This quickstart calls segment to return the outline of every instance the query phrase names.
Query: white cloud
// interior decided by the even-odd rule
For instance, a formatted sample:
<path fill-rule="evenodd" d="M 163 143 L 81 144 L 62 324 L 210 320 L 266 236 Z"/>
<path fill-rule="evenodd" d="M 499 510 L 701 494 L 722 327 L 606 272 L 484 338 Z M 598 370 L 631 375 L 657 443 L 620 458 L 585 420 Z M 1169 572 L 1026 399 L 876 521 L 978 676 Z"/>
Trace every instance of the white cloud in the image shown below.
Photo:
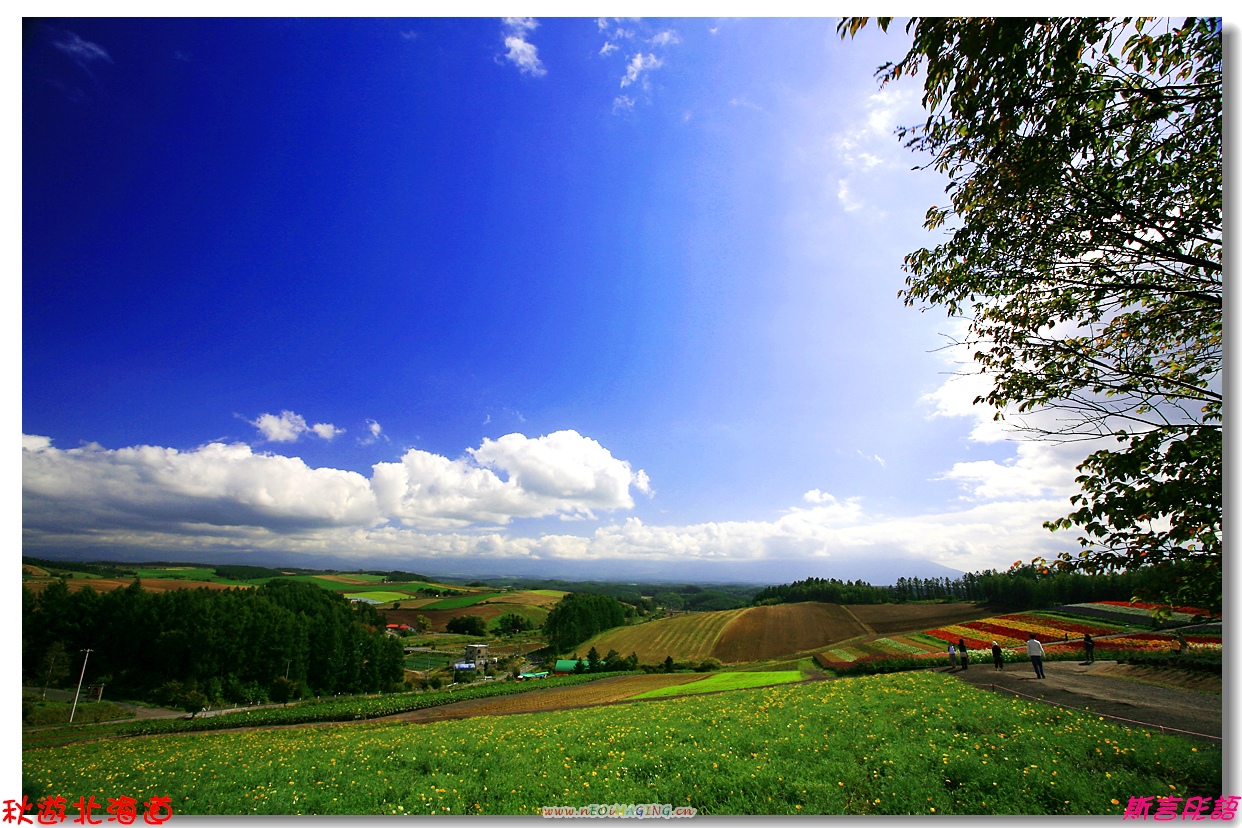
<path fill-rule="evenodd" d="M 843 209 L 848 212 L 856 211 L 863 206 L 861 202 L 855 198 L 851 190 L 850 182 L 845 179 L 840 179 L 838 183 L 837 197 Z"/>
<path fill-rule="evenodd" d="M 399 463 L 381 463 L 374 466 L 373 486 L 383 511 L 412 526 L 437 527 L 462 526 L 481 522 L 506 523 L 513 517 L 542 517 L 557 514 L 593 518 L 595 509 L 630 509 L 634 505 L 628 489 L 632 483 L 642 492 L 650 488 L 645 472 L 633 472 L 627 462 L 615 458 L 597 442 L 569 429 L 534 439 L 515 433 L 493 440 L 485 438 L 481 446 L 467 451 L 468 456 L 455 460 L 416 449 L 409 450 Z"/>
<path fill-rule="evenodd" d="M 307 433 L 312 433 L 321 438 L 329 440 L 344 431 L 329 423 L 317 423 L 309 426 L 303 416 L 284 409 L 279 415 L 264 413 L 255 420 L 247 421 L 258 429 L 264 440 L 271 442 L 294 442 Z"/>
<path fill-rule="evenodd" d="M 666 46 L 680 44 L 682 40 L 675 30 L 665 30 L 656 34 L 650 41 L 653 45 L 660 46 Z"/>
<path fill-rule="evenodd" d="M 619 84 L 622 88 L 641 81 L 643 88 L 648 88 L 647 73 L 663 65 L 663 61 L 652 54 L 646 54 L 638 53 L 632 57 L 628 63 L 626 73 Z"/>
<path fill-rule="evenodd" d="M 538 48 L 526 40 L 526 35 L 537 27 L 538 23 L 532 18 L 503 18 L 504 42 L 507 52 L 504 57 L 517 66 L 522 73 L 538 77 L 546 74 L 546 70 L 538 56 Z"/>
<path fill-rule="evenodd" d="M 97 44 L 85 40 L 75 33 L 68 31 L 59 31 L 57 40 L 53 41 L 53 46 L 65 54 L 76 63 L 84 68 L 89 64 L 100 60 L 112 63 L 112 59 L 106 50 Z"/>
<path fill-rule="evenodd" d="M 23 439 L 23 515 L 26 528 L 73 528 L 92 533 L 108 527 L 150 528 L 155 526 L 188 527 L 201 524 L 227 526 L 307 527 L 337 525 L 369 526 L 381 520 L 368 481 L 362 475 L 338 469 L 310 469 L 298 458 L 254 453 L 246 444 L 211 443 L 186 452 L 148 445 L 108 451 L 93 445 L 77 449 L 59 450 L 47 443 L 38 448 Z"/>
<path fill-rule="evenodd" d="M 331 424 L 327 423 L 318 423 L 311 426 L 311 430 L 319 437 L 327 440 L 331 440 L 336 436 L 345 432 L 345 430 L 338 428 Z"/>
<path fill-rule="evenodd" d="M 516 517 L 574 516 L 594 517 L 594 510 L 630 509 L 634 505 L 629 488 L 650 493 L 650 480 L 596 442 L 573 431 L 560 431 L 536 439 L 513 433 L 482 444 L 457 461 L 413 448 L 398 462 L 376 463 L 370 480 L 355 472 L 306 466 L 302 459 L 254 452 L 246 444 L 211 443 L 186 452 L 147 445 L 108 451 L 96 445 L 67 450 L 55 449 L 48 438 L 23 434 L 23 491 L 28 528 L 124 526 L 142 530 L 163 522 L 171 525 L 256 526 L 271 530 L 345 524 L 361 529 L 396 519 L 407 526 L 439 528 L 506 523 Z"/>
<path fill-rule="evenodd" d="M 863 501 L 813 489 L 803 495 L 804 506 L 790 508 L 770 520 L 704 522 L 686 525 L 650 525 L 636 517 L 600 527 L 587 537 L 552 533 L 528 538 L 473 528 L 523 517 L 558 516 L 571 520 L 591 518 L 596 511 L 632 508 L 631 488 L 650 492 L 648 476 L 574 430 L 533 438 L 516 433 L 488 441 L 455 460 L 413 448 L 397 462 L 375 464 L 371 479 L 350 471 L 308 468 L 300 459 L 252 452 L 246 445 L 213 443 L 186 452 L 146 445 L 110 451 L 94 446 L 60 451 L 44 437 L 23 434 L 23 541 L 29 548 L 82 546 L 186 552 L 228 549 L 358 557 L 486 558 L 734 562 L 792 559 L 850 561 L 917 557 L 964 570 L 1005 567 L 1016 557 L 1051 556 L 1075 544 L 1071 535 L 1044 531 L 1041 522 L 1068 511 L 1057 481 L 1040 477 L 1048 468 L 1021 456 L 1014 464 L 1030 485 L 1016 486 L 1003 464 L 958 466 L 946 476 L 972 486 L 982 502 L 920 515 L 887 515 L 867 509 Z"/>
<path fill-rule="evenodd" d="M 619 47 L 615 44 L 611 42 L 606 42 L 599 51 L 600 56 L 606 56 L 612 52 L 617 51 Z"/>
<path fill-rule="evenodd" d="M 612 108 L 613 113 L 629 111 L 633 110 L 635 103 L 634 99 L 625 95 L 615 97 Z"/>
<path fill-rule="evenodd" d="M 259 431 L 265 440 L 275 442 L 292 442 L 297 440 L 299 436 L 307 431 L 308 427 L 304 418 L 290 411 L 286 410 L 279 415 L 265 413 L 259 416 L 257 420 L 250 421 Z"/>

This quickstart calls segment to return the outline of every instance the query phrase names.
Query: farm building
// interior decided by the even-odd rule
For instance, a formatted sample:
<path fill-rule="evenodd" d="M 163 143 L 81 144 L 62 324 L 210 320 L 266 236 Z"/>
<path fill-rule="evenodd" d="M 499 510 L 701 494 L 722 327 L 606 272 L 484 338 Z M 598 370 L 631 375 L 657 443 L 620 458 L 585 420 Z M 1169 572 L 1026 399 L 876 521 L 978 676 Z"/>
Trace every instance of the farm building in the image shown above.
<path fill-rule="evenodd" d="M 575 667 L 578 661 L 574 659 L 557 659 L 553 671 L 554 675 L 565 675 L 575 673 Z M 583 663 L 585 670 L 585 660 Z"/>
<path fill-rule="evenodd" d="M 490 657 L 489 646 L 486 644 L 470 644 L 465 646 L 465 651 L 463 660 L 473 662 L 480 664 L 486 663 Z"/>

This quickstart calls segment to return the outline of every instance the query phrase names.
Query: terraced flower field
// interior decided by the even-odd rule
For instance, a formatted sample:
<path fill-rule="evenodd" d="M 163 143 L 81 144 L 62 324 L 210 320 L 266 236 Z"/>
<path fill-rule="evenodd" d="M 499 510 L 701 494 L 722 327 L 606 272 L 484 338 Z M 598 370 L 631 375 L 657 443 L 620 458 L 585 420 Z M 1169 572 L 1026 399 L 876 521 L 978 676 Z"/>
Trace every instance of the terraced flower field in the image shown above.
<path fill-rule="evenodd" d="M 974 661 L 991 661 L 990 647 L 993 640 L 1007 651 L 1006 659 L 1025 658 L 1024 642 L 1033 634 L 1045 646 L 1050 657 L 1071 657 L 1082 652 L 1082 637 L 1089 632 L 1097 639 L 1097 657 L 1106 657 L 1106 651 L 1175 649 L 1178 643 L 1175 633 L 1144 631 L 1145 621 L 1150 619 L 1150 610 L 1125 608 L 1128 614 L 1119 612 L 1116 603 L 1065 605 L 1051 610 L 1009 614 L 945 625 L 912 635 L 881 638 L 823 650 L 815 656 L 820 665 L 838 672 L 854 672 L 862 663 L 889 660 L 893 666 L 917 667 L 922 659 L 929 664 L 947 658 L 947 646 L 964 640 Z M 1209 627 L 1199 635 L 1183 635 L 1187 643 L 1198 646 L 1219 646 L 1220 632 Z M 1096 610 L 1109 615 L 1109 622 L 1095 617 Z M 1193 617 L 1193 610 L 1180 616 L 1187 621 Z M 1129 619 L 1129 625 L 1118 619 Z"/>

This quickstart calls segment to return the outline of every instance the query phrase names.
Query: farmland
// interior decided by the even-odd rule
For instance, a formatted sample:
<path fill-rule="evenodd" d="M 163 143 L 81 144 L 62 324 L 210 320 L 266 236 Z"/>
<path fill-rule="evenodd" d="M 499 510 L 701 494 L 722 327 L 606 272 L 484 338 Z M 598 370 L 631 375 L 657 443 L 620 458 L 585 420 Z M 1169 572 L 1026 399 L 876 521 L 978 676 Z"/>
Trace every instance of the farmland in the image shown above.
<path fill-rule="evenodd" d="M 849 611 L 839 605 L 809 602 L 749 608 L 731 621 L 721 634 L 711 654 L 725 663 L 758 661 L 810 650 L 868 632 Z"/>
<path fill-rule="evenodd" d="M 1093 716 L 993 695 L 940 674 L 925 672 L 765 688 L 517 717 L 481 717 L 419 726 L 375 724 L 105 741 L 24 752 L 24 769 L 37 795 L 55 793 L 71 801 L 85 795 L 171 796 L 176 814 L 536 814 L 543 805 L 654 801 L 693 805 L 705 814 L 1121 814 L 1122 804 L 1135 795 L 1219 796 L 1222 782 L 1219 748 L 1117 727 Z"/>
<path fill-rule="evenodd" d="M 725 663 L 746 663 L 810 652 L 881 629 L 920 630 L 939 621 L 955 621 L 984 617 L 990 613 L 971 604 L 935 604 L 850 606 L 813 602 L 804 602 L 681 615 L 610 630 L 577 647 L 583 653 L 593 646 L 602 654 L 612 649 L 625 656 L 633 651 L 642 663 L 659 663 L 669 656 L 682 663 L 713 657 Z"/>
<path fill-rule="evenodd" d="M 691 613 L 606 631 L 580 646 L 578 650 L 584 653 L 594 646 L 600 654 L 613 650 L 623 655 L 636 654 L 641 663 L 657 663 L 670 656 L 679 661 L 700 660 L 710 656 L 718 638 L 731 621 L 749 610 L 739 609 L 716 612 Z"/>
<path fill-rule="evenodd" d="M 534 691 L 523 695 L 497 700 L 471 707 L 469 713 L 473 716 L 539 712 L 567 708 L 608 704 L 641 696 L 652 690 L 702 682 L 704 676 L 697 674 L 676 673 L 629 676 L 606 679 L 586 685 L 561 689 L 540 690 L 537 685 Z"/>

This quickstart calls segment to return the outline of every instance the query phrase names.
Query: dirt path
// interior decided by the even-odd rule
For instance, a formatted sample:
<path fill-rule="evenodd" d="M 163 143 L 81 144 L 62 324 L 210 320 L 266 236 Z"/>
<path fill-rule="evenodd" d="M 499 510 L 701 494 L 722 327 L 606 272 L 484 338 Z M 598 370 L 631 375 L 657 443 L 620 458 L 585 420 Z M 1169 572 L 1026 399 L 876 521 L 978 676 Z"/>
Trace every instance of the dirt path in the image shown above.
<path fill-rule="evenodd" d="M 1162 728 L 1187 732 L 1176 735 L 1198 734 L 1218 737 L 1222 736 L 1222 696 L 1175 687 L 1166 687 L 1126 680 L 1119 675 L 1116 662 L 1099 660 L 1090 665 L 1071 661 L 1045 662 L 1045 680 L 1037 679 L 1030 664 L 1013 663 L 998 671 L 989 663 L 974 664 L 966 671 L 952 671 L 954 676 L 975 686 L 987 688 L 991 685 L 1004 696 L 1014 693 L 1071 708 L 1129 720 L 1117 723 L 1132 727 L 1145 726 L 1158 731 Z M 1216 739 L 1205 739 L 1217 744 Z"/>

